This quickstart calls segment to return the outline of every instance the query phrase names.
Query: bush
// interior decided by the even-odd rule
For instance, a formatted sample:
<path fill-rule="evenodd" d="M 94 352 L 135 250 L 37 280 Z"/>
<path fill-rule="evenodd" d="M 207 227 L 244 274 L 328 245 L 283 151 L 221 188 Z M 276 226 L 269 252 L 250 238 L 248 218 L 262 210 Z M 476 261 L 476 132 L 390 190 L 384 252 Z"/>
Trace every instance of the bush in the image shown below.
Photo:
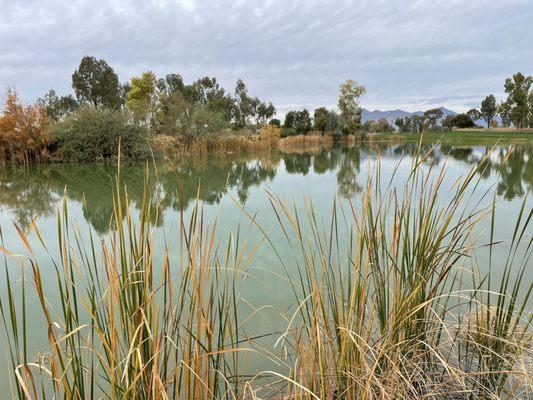
<path fill-rule="evenodd" d="M 145 159 L 149 156 L 146 129 L 132 124 L 123 112 L 89 107 L 82 107 L 63 121 L 52 127 L 53 144 L 55 152 L 54 157 L 60 161 L 88 162 L 112 160 L 118 156 L 119 142 L 121 143 L 121 155 L 123 159 Z"/>
<path fill-rule="evenodd" d="M 48 151 L 47 147 L 50 139 L 49 130 L 49 119 L 44 108 L 38 105 L 25 106 L 21 104 L 15 92 L 8 91 L 6 97 L 6 101 L 4 110 L 0 116 L 0 163 L 12 162 L 15 163 L 27 163 L 35 161 L 42 161 L 48 157 Z"/>
<path fill-rule="evenodd" d="M 285 127 L 281 129 L 280 134 L 281 138 L 283 138 L 291 136 L 295 136 L 297 133 L 295 129 Z"/>

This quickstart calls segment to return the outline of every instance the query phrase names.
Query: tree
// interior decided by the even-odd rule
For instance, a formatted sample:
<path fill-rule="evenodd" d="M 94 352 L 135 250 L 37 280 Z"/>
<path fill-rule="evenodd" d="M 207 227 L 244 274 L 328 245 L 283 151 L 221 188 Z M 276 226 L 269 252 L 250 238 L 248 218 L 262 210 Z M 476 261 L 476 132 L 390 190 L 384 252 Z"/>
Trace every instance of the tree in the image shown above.
<path fill-rule="evenodd" d="M 150 71 L 143 73 L 142 77 L 133 77 L 131 80 L 131 88 L 127 95 L 126 106 L 133 114 L 135 122 L 139 123 L 142 125 L 149 125 L 155 112 L 154 106 L 156 90 L 156 77 L 154 73 Z"/>
<path fill-rule="evenodd" d="M 511 107 L 509 117 L 513 124 L 519 129 L 527 126 L 528 120 L 529 108 L 528 103 L 530 90 L 533 83 L 533 77 L 529 76 L 527 77 L 519 72 L 512 76 L 512 78 L 507 78 L 505 82 L 505 91 L 508 95 L 507 102 Z"/>
<path fill-rule="evenodd" d="M 442 121 L 442 125 L 444 129 L 449 130 L 451 131 L 455 126 L 455 116 L 451 115 L 447 115 Z"/>
<path fill-rule="evenodd" d="M 160 92 L 169 95 L 173 93 L 179 92 L 183 92 L 184 84 L 182 76 L 178 74 L 172 73 L 166 75 L 164 79 L 160 78 L 157 82 L 157 87 Z"/>
<path fill-rule="evenodd" d="M 6 95 L 6 102 L 3 112 L 0 116 L 0 163 L 10 162 L 25 163 L 42 160 L 48 157 L 48 147 L 51 137 L 50 138 L 49 127 L 50 121 L 44 108 L 40 104 L 25 106 L 21 104 L 16 93 L 12 91 L 8 91 Z"/>
<path fill-rule="evenodd" d="M 295 130 L 294 131 L 295 134 L 307 134 L 311 130 L 312 124 L 311 120 L 310 115 L 307 109 L 304 109 L 300 111 L 289 111 L 286 115 L 283 128 Z"/>
<path fill-rule="evenodd" d="M 386 118 L 382 117 L 376 122 L 374 126 L 374 130 L 375 132 L 384 133 L 389 133 L 394 132 L 394 128 L 393 127 Z"/>
<path fill-rule="evenodd" d="M 340 93 L 338 103 L 338 107 L 340 111 L 340 122 L 347 134 L 355 134 L 361 125 L 361 118 L 362 110 L 359 104 L 360 97 L 367 92 L 364 86 L 360 85 L 354 80 L 348 80 L 340 85 Z"/>
<path fill-rule="evenodd" d="M 503 128 L 504 127 L 509 127 L 511 123 L 511 111 L 512 107 L 506 100 L 505 102 L 501 102 L 499 106 L 498 107 L 498 113 L 502 121 Z"/>
<path fill-rule="evenodd" d="M 453 126 L 459 128 L 472 128 L 476 126 L 473 120 L 466 114 L 458 114 L 453 117 L 452 122 Z"/>
<path fill-rule="evenodd" d="M 490 128 L 493 120 L 497 112 L 496 99 L 494 95 L 490 94 L 482 101 L 480 110 L 483 118 L 487 124 L 487 128 Z"/>
<path fill-rule="evenodd" d="M 235 90 L 236 104 L 234 112 L 235 125 L 237 128 L 241 128 L 245 126 L 247 119 L 250 114 L 250 102 L 251 100 L 248 95 L 247 88 L 244 82 L 240 78 L 237 82 Z"/>
<path fill-rule="evenodd" d="M 146 142 L 146 131 L 144 127 L 133 124 L 123 110 L 113 110 L 82 106 L 58 124 L 54 125 L 52 129 L 55 145 L 58 148 L 54 155 L 61 161 L 82 162 L 89 162 L 110 160 L 117 157 L 120 143 L 121 155 L 124 159 L 146 159 L 149 154 Z"/>
<path fill-rule="evenodd" d="M 79 66 L 72 76 L 72 85 L 79 103 L 87 103 L 97 107 L 103 107 L 113 109 L 117 109 L 122 106 L 121 89 L 118 78 L 112 68 L 103 60 L 98 60 L 94 57 L 85 56 L 81 61 Z"/>
<path fill-rule="evenodd" d="M 314 129 L 323 133 L 325 133 L 328 127 L 328 123 L 330 118 L 329 111 L 324 107 L 320 107 L 314 110 Z"/>
<path fill-rule="evenodd" d="M 326 132 L 333 132 L 339 129 L 339 117 L 337 113 L 333 110 L 330 110 L 328 114 L 328 122 L 326 128 Z"/>
<path fill-rule="evenodd" d="M 43 97 L 37 100 L 37 103 L 42 106 L 45 110 L 50 119 L 56 122 L 63 119 L 69 114 L 73 112 L 77 106 L 77 102 L 71 95 L 59 97 L 53 89 L 47 92 Z"/>
<path fill-rule="evenodd" d="M 258 107 L 257 113 L 258 123 L 258 124 L 263 125 L 265 124 L 267 120 L 271 119 L 276 113 L 275 106 L 271 103 L 267 104 L 263 102 L 261 102 Z"/>
<path fill-rule="evenodd" d="M 474 123 L 479 120 L 483 117 L 481 112 L 480 111 L 480 110 L 473 108 L 475 109 L 470 109 L 470 110 L 466 112 L 466 114 Z"/>
<path fill-rule="evenodd" d="M 271 125 L 275 126 L 279 128 L 281 127 L 281 121 L 278 119 L 277 119 L 274 118 L 269 121 L 269 125 Z"/>
<path fill-rule="evenodd" d="M 436 129 L 439 119 L 443 117 L 443 112 L 441 108 L 434 108 L 428 110 L 424 112 L 423 116 L 429 129 L 434 130 Z"/>

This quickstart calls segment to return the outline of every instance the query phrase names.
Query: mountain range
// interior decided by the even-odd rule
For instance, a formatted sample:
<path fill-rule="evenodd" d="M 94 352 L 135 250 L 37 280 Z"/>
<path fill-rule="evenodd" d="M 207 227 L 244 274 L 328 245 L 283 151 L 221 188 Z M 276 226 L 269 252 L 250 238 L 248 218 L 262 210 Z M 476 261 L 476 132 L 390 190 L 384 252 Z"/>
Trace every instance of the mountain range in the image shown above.
<path fill-rule="evenodd" d="M 413 115 L 423 115 L 423 111 L 410 112 L 399 109 L 383 111 L 379 110 L 371 110 L 363 109 L 362 116 L 362 122 L 369 120 L 377 121 L 381 118 L 385 118 L 389 123 L 394 124 L 395 119 L 400 118 L 409 117 Z M 445 118 L 449 115 L 453 116 L 458 114 L 458 113 L 444 107 L 439 107 L 443 112 L 443 118 Z"/>

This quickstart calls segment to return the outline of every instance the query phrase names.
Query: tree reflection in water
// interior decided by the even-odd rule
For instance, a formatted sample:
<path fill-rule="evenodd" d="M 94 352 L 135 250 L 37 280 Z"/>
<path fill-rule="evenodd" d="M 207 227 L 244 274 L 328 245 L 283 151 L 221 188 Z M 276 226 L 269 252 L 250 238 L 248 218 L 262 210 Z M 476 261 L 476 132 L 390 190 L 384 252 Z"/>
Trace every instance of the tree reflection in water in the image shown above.
<path fill-rule="evenodd" d="M 412 155 L 418 147 L 417 143 L 390 144 L 382 143 L 364 143 L 353 146 L 340 146 L 304 149 L 299 151 L 269 151 L 246 157 L 233 156 L 204 158 L 177 166 L 166 163 L 157 164 L 157 180 L 153 166 L 150 170 L 149 191 L 153 204 L 159 204 L 160 210 L 158 222 L 163 223 L 163 211 L 168 208 L 176 210 L 185 209 L 198 198 L 208 204 L 218 203 L 230 190 L 235 191 L 241 203 L 246 203 L 251 189 L 273 180 L 282 164 L 287 173 L 299 175 L 335 173 L 338 191 L 341 196 L 348 198 L 353 196 L 361 190 L 357 178 L 364 160 L 377 157 L 398 159 L 403 156 Z M 12 213 L 15 220 L 21 227 L 26 228 L 34 218 L 53 215 L 57 204 L 66 190 L 68 198 L 81 204 L 84 217 L 97 232 L 104 233 L 110 229 L 109 222 L 113 208 L 113 195 L 116 167 L 108 165 L 35 165 L 28 167 L 7 166 L 0 169 L 0 207 Z M 479 165 L 479 175 L 486 179 L 498 174 L 497 194 L 507 200 L 522 196 L 529 190 L 533 190 L 533 145 L 520 145 L 513 149 L 507 146 L 501 146 L 491 151 L 490 147 L 436 146 L 425 145 L 422 150 L 428 153 L 427 164 L 438 164 L 448 156 L 453 160 L 470 165 Z M 126 185 L 133 207 L 139 207 L 142 201 L 145 178 L 145 165 L 123 165 L 121 169 L 122 184 Z M 483 162 L 483 157 L 490 152 L 489 157 Z"/>

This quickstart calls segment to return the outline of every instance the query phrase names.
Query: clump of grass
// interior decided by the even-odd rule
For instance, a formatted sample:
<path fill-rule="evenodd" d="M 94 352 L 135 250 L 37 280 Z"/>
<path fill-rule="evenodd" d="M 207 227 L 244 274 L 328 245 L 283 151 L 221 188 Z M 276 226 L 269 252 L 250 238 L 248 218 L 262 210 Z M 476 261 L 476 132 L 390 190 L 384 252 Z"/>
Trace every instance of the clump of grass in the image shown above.
<path fill-rule="evenodd" d="M 319 221 L 311 202 L 307 203 L 305 218 L 298 207 L 291 207 L 271 194 L 271 203 L 285 237 L 293 250 L 299 278 L 293 282 L 296 310 L 290 318 L 289 328 L 279 341 L 293 355 L 288 394 L 290 398 L 352 399 L 413 398 L 417 397 L 447 399 L 523 398 L 524 385 L 516 385 L 525 374 L 521 365 L 531 354 L 531 317 L 527 309 L 533 284 L 525 280 L 524 275 L 531 256 L 531 238 L 523 245 L 532 212 L 520 211 L 510 249 L 510 256 L 496 291 L 492 276 L 476 278 L 469 266 L 475 247 L 472 233 L 477 223 L 490 209 L 473 210 L 468 201 L 476 186 L 475 169 L 455 184 L 449 201 L 442 203 L 445 166 L 435 174 L 419 168 L 426 158 L 414 157 L 411 173 L 400 193 L 393 184 L 380 191 L 380 170 L 368 181 L 359 204 L 350 203 L 347 211 L 334 204 L 331 220 L 327 223 Z M 469 324 L 466 335 L 460 337 L 465 309 L 480 317 L 475 325 Z M 465 284 L 465 275 L 471 275 L 474 282 L 470 287 Z M 490 296 L 496 296 L 497 301 L 491 303 Z"/>
<path fill-rule="evenodd" d="M 206 224 L 201 207 L 196 204 L 187 223 L 183 216 L 180 225 L 180 242 L 183 247 L 183 259 L 171 260 L 166 244 L 161 265 L 154 265 L 155 237 L 153 227 L 157 225 L 157 209 L 146 186 L 142 208 L 138 220 L 131 215 L 126 189 L 121 188 L 117 177 L 113 220 L 113 231 L 108 238 L 89 237 L 89 243 L 82 243 L 79 229 L 70 226 L 66 201 L 58 218 L 58 239 L 60 261 L 52 259 L 60 301 L 53 307 L 44 288 L 42 269 L 34 257 L 30 259 L 31 279 L 47 326 L 49 350 L 40 360 L 32 361 L 26 350 L 26 309 L 19 310 L 15 304 L 19 301 L 9 285 L 11 278 L 6 263 L 7 303 L 2 302 L 1 307 L 11 351 L 11 364 L 16 376 L 16 392 L 19 398 L 54 398 L 83 399 L 102 398 L 155 399 L 172 398 L 201 399 L 238 396 L 240 385 L 238 371 L 238 352 L 249 350 L 239 336 L 237 278 L 248 258 L 238 238 L 230 237 L 225 248 L 221 248 L 215 234 L 216 224 L 211 230 Z M 32 256 L 35 252 L 26 234 L 19 230 L 20 237 Z M 37 227 L 33 225 L 33 232 L 48 252 L 47 244 Z M 24 285 L 22 295 L 23 305 L 28 293 Z"/>
<path fill-rule="evenodd" d="M 86 243 L 77 227 L 70 225 L 66 200 L 58 217 L 58 260 L 51 256 L 59 302 L 54 307 L 43 281 L 43 270 L 34 254 L 32 240 L 19 228 L 19 236 L 31 255 L 29 261 L 16 257 L 23 270 L 27 269 L 47 327 L 48 351 L 36 359 L 28 353 L 28 314 L 25 306 L 31 293 L 23 276 L 20 292 L 13 289 L 8 257 L 14 256 L 3 248 L 7 290 L 0 304 L 14 384 L 13 397 L 84 399 L 102 398 L 155 399 L 254 399 L 268 390 L 269 399 L 400 399 L 409 398 L 454 399 L 525 398 L 532 378 L 525 365 L 531 359 L 530 298 L 533 285 L 524 278 L 531 259 L 532 238 L 527 235 L 533 211 L 523 202 L 502 274 L 496 277 L 493 266 L 485 277 L 472 264 L 477 246 L 473 233 L 479 220 L 492 215 L 490 250 L 495 244 L 495 205 L 483 209 L 471 204 L 472 194 L 477 190 L 476 169 L 454 183 L 452 193 L 444 184 L 446 166 L 436 172 L 423 155 L 414 155 L 410 174 L 399 191 L 394 177 L 384 186 L 379 167 L 369 177 L 357 203 L 351 200 L 345 207 L 335 200 L 330 220 L 323 221 L 308 200 L 303 211 L 268 192 L 274 215 L 294 258 L 283 258 L 277 244 L 257 222 L 256 216 L 245 213 L 263 234 L 284 268 L 294 299 L 284 332 L 278 336 L 275 348 L 254 347 L 239 318 L 240 290 L 247 265 L 254 259 L 256 247 L 249 251 L 239 232 L 219 240 L 216 221 L 209 227 L 197 201 L 187 219 L 182 211 L 179 226 L 180 255 L 171 257 L 170 244 L 165 237 L 161 264 L 155 262 L 158 208 L 153 202 L 147 181 L 139 217 L 132 215 L 126 187 L 122 188 L 119 171 L 116 181 L 111 234 L 97 239 L 91 234 Z M 277 358 L 278 365 L 289 368 L 249 376 L 241 363 L 242 351 L 270 358 L 281 348 L 284 355 Z M 37 242 L 52 254 L 35 223 L 31 225 Z M 259 382 L 265 374 L 275 378 L 268 386 Z"/>

